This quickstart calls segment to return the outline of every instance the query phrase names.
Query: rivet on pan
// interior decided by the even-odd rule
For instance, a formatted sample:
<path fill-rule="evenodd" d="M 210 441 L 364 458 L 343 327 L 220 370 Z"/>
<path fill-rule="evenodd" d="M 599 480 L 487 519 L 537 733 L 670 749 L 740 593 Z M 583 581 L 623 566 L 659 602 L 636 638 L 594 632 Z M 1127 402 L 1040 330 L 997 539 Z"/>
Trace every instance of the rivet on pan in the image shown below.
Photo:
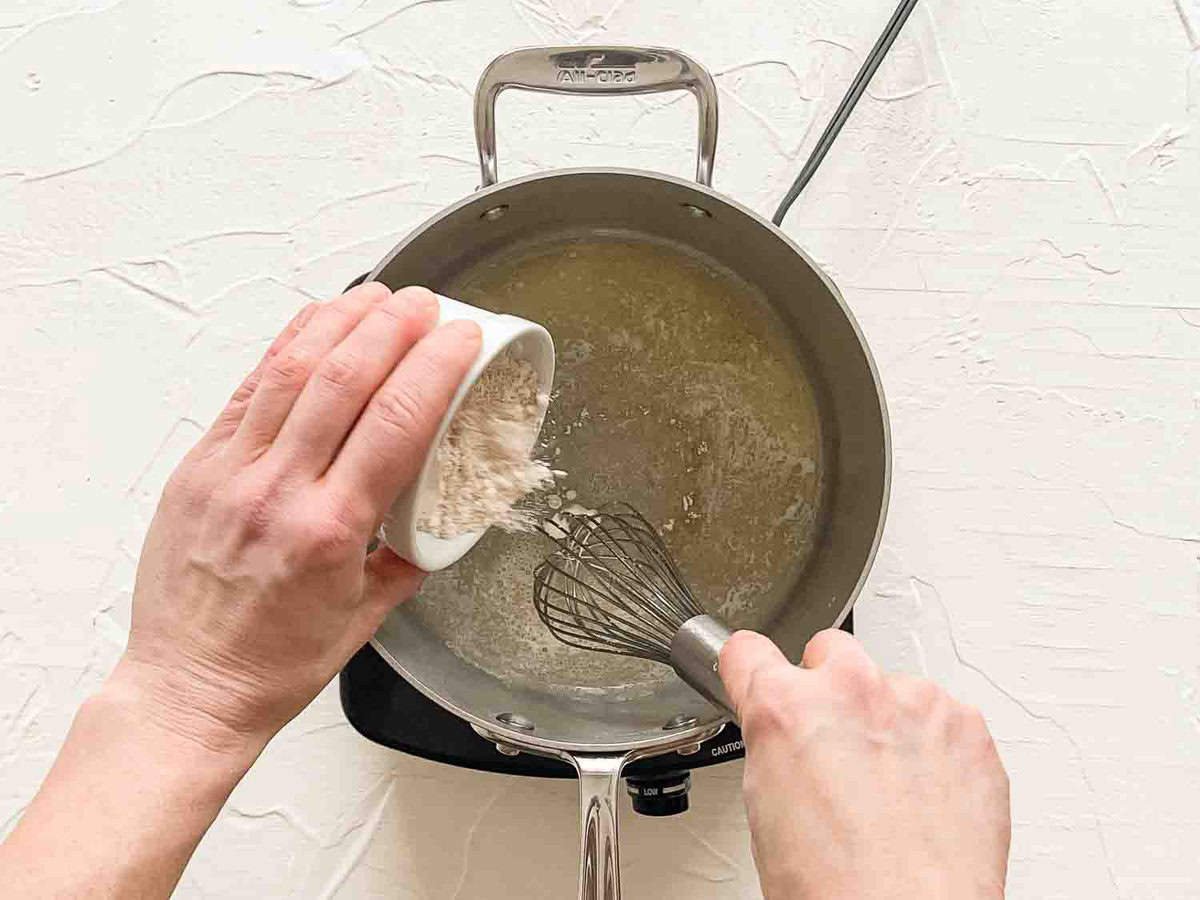
<path fill-rule="evenodd" d="M 533 722 L 525 717 L 515 713 L 507 712 L 495 715 L 497 720 L 502 723 L 518 730 L 530 732 L 535 731 L 535 726 Z"/>
<path fill-rule="evenodd" d="M 510 745 L 498 742 L 494 744 L 497 752 L 505 756 L 512 757 L 518 756 L 521 753 L 519 749 Z"/>
<path fill-rule="evenodd" d="M 711 213 L 707 210 L 701 207 L 687 203 L 681 203 L 681 207 L 690 214 L 693 218 L 711 218 Z"/>
<path fill-rule="evenodd" d="M 684 714 L 680 714 L 673 717 L 662 726 L 665 731 L 677 730 L 694 726 L 698 721 L 695 716 Z"/>
<path fill-rule="evenodd" d="M 480 217 L 488 221 L 496 221 L 505 215 L 509 208 L 507 204 L 503 204 L 489 209 L 483 212 Z"/>
<path fill-rule="evenodd" d="M 697 743 L 677 749 L 676 753 L 681 756 L 688 756 L 693 755 L 699 752 L 701 745 Z"/>

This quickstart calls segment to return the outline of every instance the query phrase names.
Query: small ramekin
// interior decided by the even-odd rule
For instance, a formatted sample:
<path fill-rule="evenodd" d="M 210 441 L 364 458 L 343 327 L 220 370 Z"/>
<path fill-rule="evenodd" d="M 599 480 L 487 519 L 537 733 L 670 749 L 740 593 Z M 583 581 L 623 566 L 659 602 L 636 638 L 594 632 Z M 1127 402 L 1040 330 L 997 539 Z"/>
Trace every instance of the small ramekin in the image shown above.
<path fill-rule="evenodd" d="M 397 554 L 420 569 L 431 572 L 448 567 L 465 555 L 484 534 L 485 530 L 467 533 L 450 538 L 442 538 L 418 528 L 417 522 L 422 510 L 422 499 L 436 492 L 436 451 L 466 394 L 496 357 L 510 348 L 512 356 L 529 362 L 537 374 L 540 397 L 548 397 L 554 377 L 555 355 L 552 337 L 543 326 L 512 315 L 492 313 L 453 299 L 438 295 L 440 324 L 466 318 L 478 323 L 482 332 L 482 349 L 455 394 L 414 483 L 396 499 L 383 521 L 380 537 Z M 536 425 L 539 433 L 546 411 L 544 402 Z"/>

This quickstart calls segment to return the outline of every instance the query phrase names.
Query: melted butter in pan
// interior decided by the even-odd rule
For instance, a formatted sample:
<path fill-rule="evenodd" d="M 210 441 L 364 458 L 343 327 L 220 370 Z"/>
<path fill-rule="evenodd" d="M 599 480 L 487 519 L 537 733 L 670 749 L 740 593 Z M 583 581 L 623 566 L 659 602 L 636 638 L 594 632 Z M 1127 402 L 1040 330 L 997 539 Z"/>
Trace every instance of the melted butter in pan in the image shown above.
<path fill-rule="evenodd" d="M 543 324 L 554 337 L 557 353 L 555 392 L 542 437 L 553 466 L 568 473 L 558 484 L 559 495 L 592 508 L 617 499 L 630 502 L 658 526 L 699 601 L 735 627 L 765 628 L 781 608 L 811 555 L 817 536 L 823 481 L 821 433 L 815 394 L 786 326 L 758 290 L 723 268 L 674 246 L 639 237 L 611 235 L 532 242 L 479 261 L 443 288 L 446 294 L 494 311 L 513 313 Z M 428 579 L 414 613 L 463 659 L 509 682 L 580 692 L 621 686 L 636 695 L 674 677 L 663 666 L 575 649 L 555 641 L 537 618 L 531 599 L 533 569 L 551 548 L 542 536 L 505 534 L 493 529 L 461 563 Z"/>

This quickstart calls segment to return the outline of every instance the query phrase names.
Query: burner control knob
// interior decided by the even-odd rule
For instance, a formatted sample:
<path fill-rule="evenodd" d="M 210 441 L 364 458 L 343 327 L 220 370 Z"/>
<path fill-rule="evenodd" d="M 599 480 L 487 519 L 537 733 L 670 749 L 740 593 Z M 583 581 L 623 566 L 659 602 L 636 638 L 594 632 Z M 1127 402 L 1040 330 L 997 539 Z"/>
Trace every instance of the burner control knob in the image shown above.
<path fill-rule="evenodd" d="M 691 781 L 690 771 L 673 771 L 649 776 L 632 776 L 626 778 L 627 790 L 632 799 L 632 805 L 635 812 L 642 815 L 658 817 L 675 815 L 687 811 L 689 807 L 688 795 Z"/>

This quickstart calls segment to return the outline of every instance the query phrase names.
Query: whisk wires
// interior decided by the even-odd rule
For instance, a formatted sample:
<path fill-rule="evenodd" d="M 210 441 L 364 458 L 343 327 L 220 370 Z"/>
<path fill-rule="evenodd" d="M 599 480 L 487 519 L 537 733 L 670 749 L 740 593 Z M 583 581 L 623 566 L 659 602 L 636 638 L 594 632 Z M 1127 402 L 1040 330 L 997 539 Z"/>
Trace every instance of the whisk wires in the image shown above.
<path fill-rule="evenodd" d="M 542 524 L 541 529 L 559 547 L 534 572 L 534 604 L 539 617 L 560 641 L 584 649 L 643 658 L 664 663 L 669 660 L 671 640 L 686 620 L 705 613 L 690 592 L 656 529 L 639 513 L 627 504 L 616 504 L 594 513 L 564 515 Z"/>

